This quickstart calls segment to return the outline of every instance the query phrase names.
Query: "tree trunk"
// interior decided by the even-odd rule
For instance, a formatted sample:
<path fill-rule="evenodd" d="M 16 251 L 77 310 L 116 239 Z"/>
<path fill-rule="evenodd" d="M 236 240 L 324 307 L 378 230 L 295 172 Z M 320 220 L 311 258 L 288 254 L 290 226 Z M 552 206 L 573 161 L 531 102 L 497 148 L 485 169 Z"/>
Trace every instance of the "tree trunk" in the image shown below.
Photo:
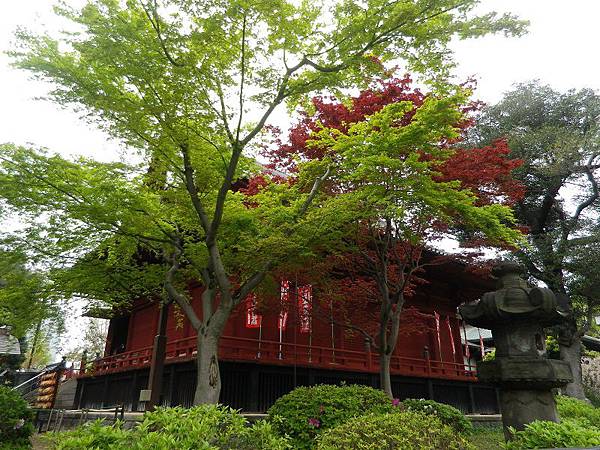
<path fill-rule="evenodd" d="M 565 395 L 586 401 L 587 399 L 583 387 L 581 361 L 581 337 L 577 335 L 570 340 L 570 345 L 565 345 L 565 343 L 560 343 L 560 356 L 562 360 L 568 362 L 571 368 L 574 380 L 572 383 L 567 384 L 563 391 Z"/>
<path fill-rule="evenodd" d="M 30 355 L 27 366 L 27 369 L 30 369 L 33 361 L 34 355 L 37 349 L 37 346 L 39 339 L 41 331 L 42 321 L 40 320 L 37 325 L 36 328 L 31 348 Z"/>
<path fill-rule="evenodd" d="M 197 384 L 194 397 L 194 405 L 209 403 L 214 404 L 218 403 L 221 389 L 221 382 L 218 355 L 219 336 L 209 331 L 205 333 L 198 333 L 197 340 Z"/>
<path fill-rule="evenodd" d="M 393 398 L 393 394 L 392 390 L 390 370 L 391 358 L 391 354 L 380 353 L 380 382 L 381 388 L 391 400 Z"/>
<path fill-rule="evenodd" d="M 586 331 L 578 329 L 576 320 L 571 310 L 569 318 L 558 326 L 558 340 L 561 360 L 567 362 L 570 366 L 574 381 L 563 388 L 563 393 L 568 396 L 588 401 L 584 392 L 582 379 L 581 356 L 582 345 L 581 338 Z M 569 307 L 572 308 L 571 304 L 569 298 Z M 560 296 L 567 296 L 561 292 Z"/>

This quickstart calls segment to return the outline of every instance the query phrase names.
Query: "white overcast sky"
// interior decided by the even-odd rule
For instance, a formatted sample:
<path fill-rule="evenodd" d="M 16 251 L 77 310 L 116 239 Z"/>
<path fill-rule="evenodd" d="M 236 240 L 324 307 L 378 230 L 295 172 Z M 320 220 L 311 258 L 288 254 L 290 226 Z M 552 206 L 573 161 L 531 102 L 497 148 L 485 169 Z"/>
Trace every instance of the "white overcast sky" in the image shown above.
<path fill-rule="evenodd" d="M 462 79 L 473 74 L 479 81 L 477 96 L 487 102 L 497 101 L 514 83 L 538 78 L 558 89 L 589 87 L 600 90 L 598 47 L 600 43 L 600 0 L 482 0 L 480 10 L 509 11 L 531 21 L 529 34 L 519 39 L 494 36 L 454 44 L 459 67 L 457 73 Z M 47 89 L 46 85 L 28 79 L 28 74 L 11 68 L 7 56 L 2 54 L 0 58 L 0 142 L 32 143 L 66 154 L 83 154 L 104 160 L 117 158 L 117 144 L 109 142 L 105 135 L 78 119 L 77 115 L 45 102 L 35 101 L 33 97 L 44 94 Z M 51 10 L 52 0 L 21 0 L 17 2 L 5 2 L 0 17 L 0 51 L 10 49 L 14 29 L 20 25 L 36 30 L 44 25 L 52 29 L 60 27 Z M 80 4 L 82 0 L 68 0 L 68 3 Z"/>
<path fill-rule="evenodd" d="M 559 90 L 587 87 L 600 90 L 600 60 L 597 55 L 600 42 L 600 0 L 482 0 L 480 10 L 510 11 L 531 22 L 528 35 L 518 39 L 495 36 L 455 43 L 454 47 L 459 65 L 456 74 L 461 80 L 474 75 L 478 81 L 477 98 L 490 103 L 496 102 L 515 83 L 537 78 Z M 27 79 L 29 74 L 10 68 L 8 57 L 2 53 L 0 57 L 0 143 L 9 142 L 20 144 L 32 143 L 65 154 L 81 154 L 103 160 L 118 159 L 118 144 L 109 140 L 105 135 L 79 119 L 77 115 L 49 103 L 34 100 L 35 96 L 43 95 L 48 90 L 45 84 Z M 60 27 L 51 10 L 52 0 L 21 0 L 4 3 L 0 17 L 0 52 L 10 49 L 14 31 L 18 25 L 38 31 L 43 25 L 55 30 Z M 67 0 L 68 3 L 81 4 L 81 0 Z"/>

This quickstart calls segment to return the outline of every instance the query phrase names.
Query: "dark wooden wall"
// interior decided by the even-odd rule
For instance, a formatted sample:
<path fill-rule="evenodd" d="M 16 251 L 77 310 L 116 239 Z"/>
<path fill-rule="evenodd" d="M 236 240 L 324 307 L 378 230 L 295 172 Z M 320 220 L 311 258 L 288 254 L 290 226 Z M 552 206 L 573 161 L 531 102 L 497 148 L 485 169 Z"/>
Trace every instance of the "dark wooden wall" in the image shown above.
<path fill-rule="evenodd" d="M 277 398 L 289 392 L 296 386 L 308 386 L 318 384 L 360 384 L 378 387 L 378 375 L 372 374 L 316 369 L 260 365 L 255 364 L 221 362 L 222 383 L 221 402 L 246 412 L 265 412 Z M 494 387 L 475 382 L 473 383 L 435 379 L 400 377 L 392 377 L 394 395 L 399 398 L 427 398 L 454 406 L 466 413 L 480 413 L 489 414 L 498 412 L 497 393 Z M 100 408 L 124 404 L 127 410 L 140 410 L 142 406 L 138 404 L 139 391 L 146 388 L 148 377 L 148 369 L 131 371 L 79 379 L 74 408 Z M 161 402 L 165 406 L 191 406 L 196 382 L 196 370 L 193 362 L 167 365 L 165 369 Z"/>

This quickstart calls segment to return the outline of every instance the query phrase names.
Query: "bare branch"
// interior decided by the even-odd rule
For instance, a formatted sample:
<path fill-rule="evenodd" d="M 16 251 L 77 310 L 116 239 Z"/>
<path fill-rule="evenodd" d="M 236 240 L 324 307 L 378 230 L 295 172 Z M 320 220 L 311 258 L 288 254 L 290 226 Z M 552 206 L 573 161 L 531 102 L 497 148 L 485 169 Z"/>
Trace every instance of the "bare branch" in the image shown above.
<path fill-rule="evenodd" d="M 304 58 L 296 65 L 288 68 L 282 77 L 277 94 L 275 96 L 255 126 L 239 143 L 242 148 L 246 146 L 263 128 L 266 122 L 276 107 L 284 101 L 290 93 L 286 91 L 291 76 L 301 68 L 307 64 L 307 60 Z"/>
<path fill-rule="evenodd" d="M 238 141 L 234 137 L 229 125 L 229 121 L 227 115 L 227 111 L 225 103 L 225 96 L 219 79 L 215 79 L 217 94 L 219 101 L 221 109 L 220 113 L 216 112 L 221 116 L 225 130 L 231 145 L 235 145 Z"/>
<path fill-rule="evenodd" d="M 243 115 L 244 101 L 244 96 L 243 98 L 246 71 L 245 70 L 245 61 L 246 53 L 245 55 L 246 43 L 246 31 L 247 17 L 245 12 L 243 18 L 242 32 L 241 53 L 240 72 L 241 76 L 239 92 L 239 114 L 238 123 L 236 129 L 236 133 L 235 142 L 238 143 L 239 141 Z"/>
<path fill-rule="evenodd" d="M 590 184 L 592 191 L 586 200 L 579 204 L 570 220 L 569 219 L 567 227 L 561 222 L 562 231 L 561 234 L 561 239 L 558 245 L 558 254 L 563 255 L 569 242 L 568 240 L 569 236 L 577 226 L 581 215 L 585 210 L 600 198 L 600 191 L 597 180 L 595 178 L 593 169 L 591 168 L 595 159 L 598 155 L 595 154 L 590 156 L 585 167 L 586 176 Z"/>
<path fill-rule="evenodd" d="M 326 180 L 330 173 L 330 167 L 327 168 L 324 174 L 316 179 L 308 196 L 305 201 L 302 205 L 297 216 L 301 217 L 305 215 L 308 208 L 309 208 L 317 194 L 322 183 Z"/>
<path fill-rule="evenodd" d="M 178 67 L 184 67 L 185 65 L 175 60 L 167 49 L 166 45 L 160 26 L 160 18 L 158 15 L 156 0 L 153 0 L 151 6 L 147 7 L 143 1 L 139 1 L 150 23 L 156 34 L 159 43 L 164 54 L 167 59 L 173 66 Z"/>
<path fill-rule="evenodd" d="M 234 144 L 230 161 L 226 171 L 224 179 L 218 191 L 215 205 L 215 209 L 210 227 L 206 230 L 207 232 L 206 243 L 210 246 L 214 244 L 222 218 L 226 199 L 228 192 L 231 188 L 239 160 L 242 154 L 242 148 L 235 144 Z"/>
<path fill-rule="evenodd" d="M 370 333 L 363 328 L 359 326 L 353 324 L 349 322 L 337 320 L 332 314 L 327 314 L 327 322 L 332 322 L 336 325 L 341 327 L 347 329 L 360 333 L 371 346 L 377 351 L 379 350 L 376 340 Z M 313 306 L 314 310 L 315 308 L 317 313 L 313 315 L 320 319 L 325 316 L 323 308 L 322 308 L 317 301 Z M 322 321 L 326 321 L 323 318 Z M 329 311 L 324 311 L 327 313 Z"/>
<path fill-rule="evenodd" d="M 194 172 L 189 154 L 189 150 L 186 143 L 179 146 L 183 157 L 184 167 L 184 176 L 187 190 L 190 196 L 194 208 L 200 220 L 202 227 L 207 234 L 211 226 L 205 210 L 200 200 L 194 178 Z"/>
<path fill-rule="evenodd" d="M 598 187 L 598 183 L 591 168 L 592 162 L 598 156 L 593 154 L 590 158 L 585 168 L 585 172 L 592 189 L 592 192 L 588 198 L 578 206 L 571 220 L 571 225 L 570 227 L 571 231 L 575 228 L 581 214 L 585 209 L 593 204 L 600 196 L 600 192 Z"/>
<path fill-rule="evenodd" d="M 234 305 L 237 305 L 243 301 L 264 279 L 267 273 L 272 267 L 272 263 L 269 261 L 264 265 L 263 269 L 253 274 L 247 281 L 242 284 L 238 290 L 234 293 L 233 297 L 233 301 Z"/>

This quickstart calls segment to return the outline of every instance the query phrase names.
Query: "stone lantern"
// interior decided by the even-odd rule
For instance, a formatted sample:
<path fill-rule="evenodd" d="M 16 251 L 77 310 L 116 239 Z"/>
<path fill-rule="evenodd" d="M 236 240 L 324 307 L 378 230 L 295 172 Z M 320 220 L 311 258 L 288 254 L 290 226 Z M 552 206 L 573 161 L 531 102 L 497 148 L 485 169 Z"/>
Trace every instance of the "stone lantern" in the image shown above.
<path fill-rule="evenodd" d="M 500 401 L 505 437 L 510 438 L 508 426 L 522 431 L 524 425 L 536 420 L 558 421 L 557 411 L 552 389 L 566 384 L 573 379 L 568 363 L 558 360 L 547 359 L 546 353 L 544 328 L 562 322 L 568 314 L 565 305 L 559 305 L 556 295 L 547 288 L 530 287 L 522 277 L 524 271 L 522 266 L 509 262 L 501 262 L 491 272 L 499 280 L 499 290 L 484 294 L 480 301 L 460 306 L 460 313 L 466 323 L 482 328 L 491 329 L 496 348 L 495 360 L 478 363 L 478 376 L 481 381 L 494 383 L 501 388 Z"/>

